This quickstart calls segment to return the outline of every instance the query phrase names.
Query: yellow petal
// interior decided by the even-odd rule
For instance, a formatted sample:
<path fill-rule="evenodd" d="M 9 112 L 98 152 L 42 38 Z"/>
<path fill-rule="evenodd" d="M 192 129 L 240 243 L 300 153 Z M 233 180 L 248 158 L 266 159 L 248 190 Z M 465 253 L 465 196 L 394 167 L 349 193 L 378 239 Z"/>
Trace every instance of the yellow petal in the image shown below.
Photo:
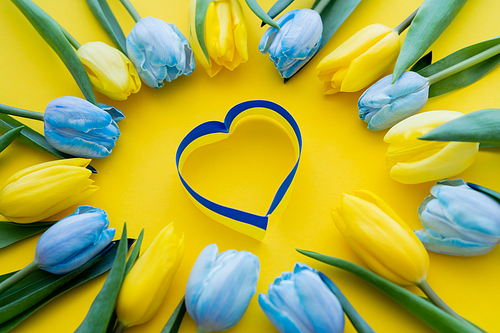
<path fill-rule="evenodd" d="M 245 63 L 248 59 L 247 36 L 247 30 L 245 21 L 241 6 L 238 0 L 230 0 L 232 12 L 234 37 L 234 42 L 237 52 L 241 58 L 240 63 Z M 238 63 L 235 67 L 239 65 Z"/>

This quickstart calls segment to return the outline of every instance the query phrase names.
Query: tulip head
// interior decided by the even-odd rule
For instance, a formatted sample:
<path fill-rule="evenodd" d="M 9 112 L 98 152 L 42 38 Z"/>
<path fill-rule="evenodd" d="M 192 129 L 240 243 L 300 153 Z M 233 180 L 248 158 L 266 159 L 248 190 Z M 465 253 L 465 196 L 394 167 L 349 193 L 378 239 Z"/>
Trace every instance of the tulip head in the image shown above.
<path fill-rule="evenodd" d="M 190 30 L 189 39 L 197 58 L 205 69 L 210 77 L 214 76 L 224 67 L 232 71 L 238 66 L 248 60 L 247 37 L 247 29 L 241 6 L 238 0 L 218 0 L 210 2 L 205 19 L 205 26 L 204 35 L 206 48 L 210 59 L 207 59 L 200 45 L 196 34 L 195 23 L 195 15 L 197 0 L 191 0 L 189 15 L 190 23 Z"/>
<path fill-rule="evenodd" d="M 500 193 L 495 193 L 499 196 L 495 198 L 477 189 L 482 187 L 474 184 L 467 185 L 462 179 L 450 181 L 446 180 L 439 182 L 431 188 L 431 195 L 426 198 L 419 208 L 419 216 L 425 229 L 414 231 L 429 251 L 460 256 L 474 256 L 484 254 L 492 250 L 500 241 L 500 204 L 498 200 Z"/>
<path fill-rule="evenodd" d="M 77 157 L 94 158 L 102 158 L 110 155 L 120 134 L 116 121 L 118 121 L 124 118 L 123 114 L 118 109 L 103 105 L 102 109 L 85 100 L 75 97 L 67 96 L 54 99 L 47 105 L 44 115 L 44 129 L 45 137 L 49 144 L 60 151 Z"/>
<path fill-rule="evenodd" d="M 239 322 L 247 308 L 254 293 L 255 295 L 260 268 L 259 259 L 251 253 L 244 251 L 229 250 L 219 254 L 217 245 L 213 244 L 206 247 L 201 253 L 197 259 L 190 274 L 187 284 L 185 298 L 187 311 L 194 320 L 199 330 L 206 332 L 224 331 L 234 326 Z"/>
<path fill-rule="evenodd" d="M 78 56 L 85 68 L 92 84 L 96 90 L 112 99 L 119 100 L 126 100 L 131 93 L 136 93 L 140 90 L 141 82 L 138 73 L 129 59 L 120 51 L 102 42 L 90 42 L 81 46 L 77 51 Z"/>
<path fill-rule="evenodd" d="M 61 220 L 48 229 L 40 238 L 37 244 L 35 252 L 35 262 L 40 268 L 53 274 L 66 274 L 78 268 L 83 265 L 104 249 L 112 240 L 115 233 L 115 229 L 108 229 L 109 223 L 107 215 L 105 211 L 101 209 L 89 206 L 80 206 L 74 213 Z"/>
<path fill-rule="evenodd" d="M 273 324 L 280 333 L 314 333 L 319 332 L 340 333 L 344 331 L 345 320 L 342 307 L 336 297 L 325 284 L 314 270 L 304 264 L 296 263 L 294 269 L 294 273 L 289 272 L 285 272 L 279 277 L 275 279 L 274 283 L 269 286 L 268 295 L 261 293 L 259 296 L 259 305 L 267 317 Z"/>
<path fill-rule="evenodd" d="M 459 142 L 442 142 L 418 140 L 418 138 L 438 126 L 463 115 L 462 113 L 453 111 L 431 111 L 415 115 L 400 122 L 390 129 L 384 137 L 384 141 L 390 144 L 386 156 L 387 160 L 392 165 L 390 176 L 397 181 L 406 184 L 412 184 L 441 179 L 459 174 L 472 164 L 478 151 L 479 143 Z"/>
<path fill-rule="evenodd" d="M 359 113 L 359 117 L 368 124 L 368 129 L 376 131 L 386 129 L 390 127 L 421 110 L 425 105 L 428 99 L 429 85 L 426 78 L 412 71 L 407 71 L 393 84 L 391 84 L 392 74 L 385 77 L 374 84 L 363 93 L 358 102 Z"/>
<path fill-rule="evenodd" d="M 270 27 L 263 35 L 259 44 L 259 49 L 262 54 L 269 53 L 269 57 L 274 63 L 282 78 L 289 78 L 294 74 L 306 63 L 313 57 L 320 47 L 323 28 L 321 17 L 317 12 L 309 9 L 296 9 L 288 12 L 281 16 L 276 22 L 280 26 L 280 30 Z"/>
<path fill-rule="evenodd" d="M 400 37 L 398 33 L 384 25 L 380 24 L 372 24 L 359 31 L 323 59 L 316 68 L 319 72 L 318 77 L 325 82 L 324 91 L 325 94 L 333 94 L 339 92 L 354 92 L 363 89 L 373 82 L 390 69 L 395 62 L 398 56 L 400 48 Z"/>
<path fill-rule="evenodd" d="M 91 171 L 85 168 L 91 161 L 87 159 L 76 158 L 72 159 L 66 159 L 43 163 L 22 170 L 10 177 L 0 191 L 0 214 L 11 221 L 19 223 L 30 223 L 39 221 L 47 218 L 85 199 L 95 192 L 99 187 L 92 185 L 93 181 L 89 179 Z"/>
<path fill-rule="evenodd" d="M 118 320 L 123 323 L 126 327 L 138 325 L 146 322 L 152 318 L 162 303 L 167 291 L 184 255 L 184 235 L 179 239 L 174 232 L 174 225 L 171 223 L 158 234 L 153 242 L 140 258 L 136 262 L 123 282 L 117 302 L 116 309 Z"/>
<path fill-rule="evenodd" d="M 181 75 L 190 75 L 195 67 L 195 60 L 190 46 L 186 38 L 174 24 L 165 22 L 159 19 L 152 17 L 144 17 L 135 24 L 126 40 L 126 44 L 128 55 L 143 82 L 149 86 L 156 89 L 163 87 L 163 80 L 170 82 Z"/>
<path fill-rule="evenodd" d="M 401 218 L 379 197 L 368 191 L 356 191 L 354 196 L 343 194 L 340 207 L 332 210 L 332 218 L 337 227 L 353 250 L 357 253 L 369 268 L 379 275 L 400 285 L 411 285 L 418 284 L 425 280 L 429 265 L 429 259 L 428 254 L 421 242 Z"/>

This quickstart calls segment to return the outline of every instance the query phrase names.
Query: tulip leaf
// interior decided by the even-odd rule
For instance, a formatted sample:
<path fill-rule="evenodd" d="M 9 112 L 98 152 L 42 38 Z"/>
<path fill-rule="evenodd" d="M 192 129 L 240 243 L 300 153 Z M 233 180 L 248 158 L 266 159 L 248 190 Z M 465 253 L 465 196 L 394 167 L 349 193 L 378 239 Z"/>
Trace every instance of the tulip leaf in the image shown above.
<path fill-rule="evenodd" d="M 210 57 L 208 53 L 205 40 L 205 20 L 208 8 L 211 2 L 216 0 L 196 0 L 195 17 L 195 27 L 196 37 L 208 63 L 210 63 Z"/>
<path fill-rule="evenodd" d="M 262 8 L 258 3 L 256 0 L 245 0 L 248 6 L 257 17 L 258 17 L 264 22 L 273 27 L 277 29 L 280 29 L 279 25 L 275 22 L 273 20 Z"/>
<path fill-rule="evenodd" d="M 399 55 L 394 69 L 392 83 L 394 83 L 402 74 L 408 68 L 424 54 L 424 53 L 449 25 L 463 7 L 467 0 L 424 0 L 411 24 L 409 28 Z"/>
<path fill-rule="evenodd" d="M 432 51 L 430 51 L 416 62 L 412 67 L 410 70 L 411 71 L 418 72 L 424 68 L 428 66 L 432 63 Z"/>
<path fill-rule="evenodd" d="M 500 55 L 496 55 L 479 63 L 450 76 L 431 84 L 429 92 L 429 97 L 434 97 L 469 85 L 477 81 L 497 66 L 500 62 Z M 418 71 L 420 75 L 427 77 L 443 71 L 451 67 L 476 55 L 500 44 L 500 37 L 496 37 L 461 49 Z"/>
<path fill-rule="evenodd" d="M 414 294 L 406 289 L 395 284 L 375 274 L 364 268 L 345 260 L 313 252 L 297 249 L 298 252 L 319 261 L 344 270 L 353 274 L 361 278 L 392 299 L 437 332 L 444 333 L 477 333 L 481 330 L 471 326 L 445 312 L 436 306 Z"/>
<path fill-rule="evenodd" d="M 20 133 L 24 126 L 20 126 L 10 130 L 0 137 L 0 152 L 1 152 L 11 144 L 16 138 Z"/>
<path fill-rule="evenodd" d="M 273 19 L 284 11 L 288 6 L 292 4 L 294 0 L 277 0 L 271 8 L 267 13 L 268 16 L 272 19 Z M 263 21 L 261 25 L 261 27 L 265 25 L 267 23 Z"/>
<path fill-rule="evenodd" d="M 90 80 L 86 72 L 84 67 L 73 48 L 59 27 L 59 24 L 55 21 L 39 7 L 30 0 L 11 0 L 20 10 L 30 22 L 40 35 L 52 48 L 57 54 L 66 66 L 75 80 L 80 89 L 87 100 L 97 106 L 97 103 Z"/>
<path fill-rule="evenodd" d="M 490 189 L 484 187 L 473 183 L 467 182 L 467 185 L 475 190 L 479 191 L 486 194 L 490 196 L 495 200 L 500 203 L 500 193 Z"/>
<path fill-rule="evenodd" d="M 170 317 L 168 321 L 161 332 L 162 333 L 177 333 L 179 329 L 184 316 L 186 311 L 185 300 L 184 296 Z"/>
<path fill-rule="evenodd" d="M 370 326 L 359 314 L 343 294 L 339 288 L 324 274 L 318 271 L 319 276 L 336 297 L 339 301 L 345 313 L 355 328 L 358 333 L 376 333 Z"/>
<path fill-rule="evenodd" d="M 96 297 L 81 325 L 76 329 L 75 333 L 105 333 L 112 316 L 120 289 L 124 278 L 127 256 L 127 230 L 125 223 L 113 265 L 102 288 Z"/>
<path fill-rule="evenodd" d="M 37 270 L 0 295 L 0 333 L 4 333 L 8 332 L 48 302 L 79 285 L 108 271 L 113 264 L 118 246 L 116 240 L 95 257 L 84 265 L 72 272 L 64 275 L 55 275 L 41 270 Z M 15 272 L 0 276 L 0 282 L 7 278 Z M 135 239 L 128 239 L 128 248 L 132 245 Z"/>
<path fill-rule="evenodd" d="M 440 125 L 418 139 L 424 140 L 443 141 L 476 142 L 499 145 L 500 143 L 500 109 L 483 109 L 465 115 Z"/>
<path fill-rule="evenodd" d="M 10 222 L 0 222 L 0 249 L 8 246 L 14 243 L 32 236 L 40 233 L 46 230 L 57 221 L 49 222 L 39 222 L 28 224 L 22 224 Z"/>
<path fill-rule="evenodd" d="M 126 45 L 126 39 L 124 34 L 119 24 L 111 10 L 106 0 L 86 0 L 88 6 L 93 14 L 112 41 L 119 50 L 127 56 Z"/>
<path fill-rule="evenodd" d="M 143 228 L 140 233 L 135 244 L 133 249 L 127 261 L 124 275 L 126 276 L 130 271 L 132 267 L 137 259 L 139 255 L 142 242 L 144 234 L 144 228 Z"/>

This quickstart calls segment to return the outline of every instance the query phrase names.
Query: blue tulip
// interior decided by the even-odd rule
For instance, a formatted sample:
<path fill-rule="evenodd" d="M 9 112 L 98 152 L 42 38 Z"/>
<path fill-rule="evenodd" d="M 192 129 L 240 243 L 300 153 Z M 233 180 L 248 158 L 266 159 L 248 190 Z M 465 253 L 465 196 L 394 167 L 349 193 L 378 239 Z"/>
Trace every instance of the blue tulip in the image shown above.
<path fill-rule="evenodd" d="M 259 294 L 259 302 L 260 306 L 268 318 L 280 333 L 340 333 L 344 331 L 345 320 L 342 307 L 338 300 L 313 269 L 304 264 L 297 263 L 294 268 L 294 273 L 289 272 L 285 272 L 279 277 L 269 287 L 268 295 L 264 294 Z"/>
<path fill-rule="evenodd" d="M 421 110 L 425 105 L 428 99 L 429 85 L 426 78 L 412 71 L 407 71 L 392 85 L 392 74 L 385 77 L 374 84 L 363 93 L 358 102 L 359 114 L 360 119 L 368 123 L 368 129 L 376 131 L 386 129 L 414 114 Z"/>
<path fill-rule="evenodd" d="M 315 55 L 321 43 L 323 27 L 322 21 L 320 15 L 315 11 L 308 9 L 297 9 L 287 12 L 275 22 L 280 26 L 281 30 L 271 27 L 266 31 L 262 37 L 259 45 L 259 49 L 262 54 L 269 53 L 269 57 L 274 63 L 282 78 L 289 78 L 294 74 Z"/>
<path fill-rule="evenodd" d="M 83 265 L 95 256 L 109 244 L 113 238 L 115 233 L 115 229 L 108 229 L 109 222 L 105 211 L 100 209 L 89 206 L 80 206 L 74 213 L 61 220 L 48 229 L 40 238 L 37 244 L 35 252 L 35 262 L 40 268 L 53 274 L 64 274 L 72 271 Z"/>
<path fill-rule="evenodd" d="M 219 254 L 217 245 L 213 244 L 206 247 L 201 253 L 195 263 L 188 279 L 185 296 L 186 308 L 198 327 L 198 332 L 214 332 L 227 330 L 239 322 L 247 308 L 252 297 L 256 292 L 257 283 L 260 269 L 259 259 L 251 253 L 244 251 L 229 250 Z"/>
<path fill-rule="evenodd" d="M 60 151 L 77 157 L 92 158 L 102 158 L 110 155 L 120 134 L 116 121 L 118 121 L 124 118 L 123 113 L 117 109 L 103 104 L 98 107 L 85 100 L 75 97 L 67 96 L 54 99 L 47 106 L 44 115 L 44 129 L 45 137 L 49 144 Z"/>
<path fill-rule="evenodd" d="M 446 180 L 437 183 L 431 190 L 432 195 L 427 197 L 419 208 L 419 215 L 425 229 L 414 231 L 426 248 L 431 251 L 441 253 L 460 256 L 475 256 L 490 252 L 500 241 L 500 202 L 499 204 L 500 194 L 471 183 L 465 184 L 462 179 L 450 181 Z M 486 193 L 494 194 L 497 198 Z"/>
<path fill-rule="evenodd" d="M 187 75 L 191 74 L 195 67 L 194 55 L 187 39 L 174 24 L 165 22 L 159 19 L 152 17 L 144 17 L 135 24 L 126 40 L 126 44 L 128 55 L 136 69 L 143 82 L 149 86 L 156 89 L 161 88 L 165 79 L 169 83 L 180 75 Z"/>

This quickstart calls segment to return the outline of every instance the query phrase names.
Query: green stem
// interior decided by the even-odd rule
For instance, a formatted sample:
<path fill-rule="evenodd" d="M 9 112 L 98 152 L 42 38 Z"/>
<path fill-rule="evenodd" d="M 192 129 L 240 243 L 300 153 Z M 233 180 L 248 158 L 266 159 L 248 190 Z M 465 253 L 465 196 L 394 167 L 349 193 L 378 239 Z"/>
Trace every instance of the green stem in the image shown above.
<path fill-rule="evenodd" d="M 200 329 L 197 329 L 196 333 L 206 333 L 206 332 Z"/>
<path fill-rule="evenodd" d="M 38 265 L 33 261 L 25 267 L 14 274 L 2 282 L 0 284 L 0 294 L 7 290 L 15 284 L 23 279 L 38 268 Z"/>
<path fill-rule="evenodd" d="M 113 333 L 120 333 L 124 332 L 127 328 L 127 327 L 123 322 L 119 321 L 118 322 L 115 327 L 113 331 Z"/>
<path fill-rule="evenodd" d="M 411 23 L 416 15 L 419 9 L 418 7 L 413 13 L 409 16 L 399 25 L 394 29 L 398 34 L 399 35 L 407 28 L 408 28 Z"/>
<path fill-rule="evenodd" d="M 81 47 L 81 46 L 75 38 L 66 30 L 60 25 L 59 26 L 62 32 L 70 44 L 77 50 Z"/>
<path fill-rule="evenodd" d="M 500 44 L 499 44 L 476 55 L 467 59 L 444 70 L 440 72 L 434 74 L 428 77 L 427 80 L 430 85 L 448 77 L 461 71 L 477 64 L 496 55 L 500 53 Z"/>
<path fill-rule="evenodd" d="M 314 9 L 318 14 L 321 14 L 322 12 L 325 8 L 330 2 L 332 0 L 321 0 Z"/>
<path fill-rule="evenodd" d="M 133 6 L 130 2 L 129 0 L 120 0 L 120 1 L 132 17 L 136 23 L 141 19 L 141 17 Z"/>
<path fill-rule="evenodd" d="M 44 114 L 39 112 L 30 111 L 13 107 L 1 104 L 0 105 L 0 113 L 2 113 L 21 117 L 38 120 L 40 121 L 44 121 Z"/>

